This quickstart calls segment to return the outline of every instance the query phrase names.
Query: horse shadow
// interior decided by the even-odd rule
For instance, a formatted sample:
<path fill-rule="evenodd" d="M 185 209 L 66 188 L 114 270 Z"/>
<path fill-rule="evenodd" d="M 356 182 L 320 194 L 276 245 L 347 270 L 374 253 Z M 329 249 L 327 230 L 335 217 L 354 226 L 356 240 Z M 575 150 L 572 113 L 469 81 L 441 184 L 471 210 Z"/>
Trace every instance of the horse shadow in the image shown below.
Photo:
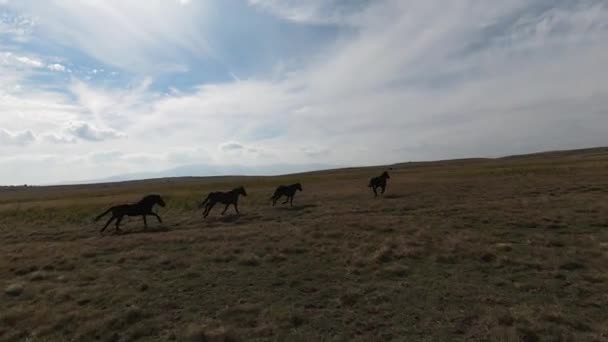
<path fill-rule="evenodd" d="M 389 194 L 382 196 L 385 199 L 390 199 L 388 200 L 395 199 L 400 199 L 406 197 L 405 195 L 401 194 Z"/>
<path fill-rule="evenodd" d="M 218 217 L 209 217 L 205 220 L 212 225 L 229 224 L 235 224 L 237 225 L 250 223 L 254 221 L 258 221 L 263 220 L 263 216 L 259 214 L 253 213 L 242 213 L 238 214 L 223 215 Z"/>
<path fill-rule="evenodd" d="M 143 228 L 134 230 L 122 230 L 118 232 L 114 231 L 110 234 L 107 235 L 116 236 L 124 236 L 142 234 L 152 234 L 168 232 L 171 230 L 168 227 L 164 226 L 160 226 L 158 227 L 149 227 L 146 229 Z"/>
<path fill-rule="evenodd" d="M 287 206 L 285 207 L 277 207 L 278 210 L 287 211 L 301 211 L 307 209 L 316 208 L 319 206 L 315 204 L 306 204 L 304 205 L 296 205 L 292 207 Z"/>

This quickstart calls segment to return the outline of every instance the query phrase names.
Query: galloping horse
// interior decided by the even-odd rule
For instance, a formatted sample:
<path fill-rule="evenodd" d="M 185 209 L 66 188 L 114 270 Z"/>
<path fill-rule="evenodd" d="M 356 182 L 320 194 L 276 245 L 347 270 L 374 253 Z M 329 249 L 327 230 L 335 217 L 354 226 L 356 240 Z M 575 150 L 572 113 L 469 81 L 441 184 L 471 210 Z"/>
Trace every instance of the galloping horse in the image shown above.
<path fill-rule="evenodd" d="M 144 228 L 147 228 L 147 221 L 146 216 L 149 215 L 156 217 L 161 224 L 162 222 L 160 216 L 152 211 L 152 208 L 157 204 L 164 208 L 166 204 L 160 195 L 148 195 L 135 204 L 125 204 L 112 207 L 102 214 L 95 218 L 95 222 L 99 221 L 104 216 L 111 212 L 112 216 L 107 222 L 105 226 L 100 231 L 100 233 L 104 232 L 107 227 L 116 219 L 116 232 L 120 231 L 119 225 L 125 216 L 143 216 Z"/>
<path fill-rule="evenodd" d="M 300 183 L 296 183 L 288 186 L 282 185 L 278 186 L 274 193 L 274 195 L 270 198 L 273 202 L 273 206 L 275 206 L 277 201 L 282 197 L 285 196 L 287 197 L 283 204 L 290 202 L 290 206 L 293 206 L 293 200 L 295 195 L 298 190 L 303 191 Z"/>
<path fill-rule="evenodd" d="M 381 194 L 384 194 L 386 189 L 387 181 L 390 177 L 388 173 L 389 172 L 384 171 L 380 176 L 372 178 L 369 183 L 367 187 L 371 187 L 376 197 L 378 196 L 377 189 L 377 188 L 381 188 Z"/>
<path fill-rule="evenodd" d="M 241 186 L 228 192 L 211 192 L 206 198 L 199 206 L 199 208 L 205 208 L 203 215 L 206 218 L 211 210 L 215 205 L 217 203 L 225 204 L 225 208 L 221 214 L 224 215 L 230 205 L 234 205 L 237 215 L 239 212 L 238 207 L 238 203 L 239 195 L 247 196 L 244 186 Z"/>

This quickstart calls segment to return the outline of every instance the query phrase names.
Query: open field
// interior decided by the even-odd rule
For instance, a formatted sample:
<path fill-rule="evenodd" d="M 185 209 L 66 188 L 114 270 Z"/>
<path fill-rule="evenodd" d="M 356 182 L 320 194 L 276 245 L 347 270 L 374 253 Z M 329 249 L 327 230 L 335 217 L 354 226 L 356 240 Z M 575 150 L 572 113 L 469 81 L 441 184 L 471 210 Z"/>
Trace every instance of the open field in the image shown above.
<path fill-rule="evenodd" d="M 170 179 L 119 184 L 60 187 L 1 188 L 0 200 L 0 341 L 235 341 L 437 341 L 460 340 L 507 341 L 608 341 L 608 149 L 592 149 L 489 160 L 480 159 L 427 163 L 406 163 L 392 166 L 387 195 L 375 200 L 366 185 L 369 177 L 379 174 L 384 168 L 349 169 L 280 177 L 237 177 Z M 164 220 L 163 225 L 150 218 L 150 230 L 143 231 L 141 218 L 128 218 L 122 235 L 97 233 L 104 222 L 92 223 L 92 218 L 114 204 L 137 201 L 143 194 L 161 192 L 169 205 L 157 210 Z M 210 190 L 226 190 L 243 184 L 250 194 L 239 202 L 242 215 L 220 216 L 219 204 L 204 221 L 196 203 Z M 276 185 L 301 181 L 305 191 L 296 195 L 295 208 L 271 207 L 268 200 Z"/>

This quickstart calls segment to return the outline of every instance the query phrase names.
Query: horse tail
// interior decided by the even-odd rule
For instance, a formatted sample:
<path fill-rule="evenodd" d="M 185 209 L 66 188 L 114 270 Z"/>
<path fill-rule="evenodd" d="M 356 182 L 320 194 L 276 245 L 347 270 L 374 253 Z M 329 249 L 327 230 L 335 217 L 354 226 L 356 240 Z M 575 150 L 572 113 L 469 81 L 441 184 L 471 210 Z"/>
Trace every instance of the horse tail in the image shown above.
<path fill-rule="evenodd" d="M 105 216 L 112 211 L 112 208 L 109 209 L 103 213 L 97 216 L 94 220 L 96 222 L 100 220 L 101 218 Z"/>
<path fill-rule="evenodd" d="M 270 200 L 274 200 L 279 194 L 280 192 L 281 191 L 277 188 L 273 194 L 270 198 Z"/>
<path fill-rule="evenodd" d="M 370 179 L 369 184 L 368 182 L 368 187 L 372 187 L 373 185 L 373 179 Z"/>
<path fill-rule="evenodd" d="M 274 200 L 276 198 L 280 197 L 282 195 L 284 191 L 282 186 L 278 186 L 273 195 L 271 196 L 270 200 Z"/>

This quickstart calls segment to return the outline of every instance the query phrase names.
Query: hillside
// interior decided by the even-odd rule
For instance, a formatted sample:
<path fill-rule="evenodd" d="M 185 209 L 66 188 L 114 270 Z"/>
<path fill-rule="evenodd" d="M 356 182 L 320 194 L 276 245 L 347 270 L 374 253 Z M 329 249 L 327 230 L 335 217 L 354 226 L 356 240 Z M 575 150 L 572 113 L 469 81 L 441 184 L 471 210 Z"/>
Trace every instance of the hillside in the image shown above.
<path fill-rule="evenodd" d="M 46 187 L 13 187 L 0 189 L 0 315 L 0 340 L 5 341 L 210 341 L 410 341 L 484 340 L 540 341 L 551 340 L 600 341 L 608 339 L 608 202 L 608 149 L 588 149 L 492 159 L 471 159 L 332 170 L 273 177 L 248 177 L 174 178 L 102 184 Z M 165 223 L 148 220 L 151 228 L 143 230 L 141 218 L 127 219 L 123 234 L 98 234 L 103 222 L 94 223 L 91 219 L 112 205 L 135 201 L 148 193 L 162 193 L 168 207 L 156 209 Z M 230 189 L 243 184 L 249 194 L 240 201 L 241 216 L 231 210 L 223 217 L 219 204 L 204 221 L 196 205 L 207 192 Z M 294 207 L 272 206 L 268 200 L 277 185 L 301 182 L 305 191 L 297 194 Z M 375 199 L 366 186 L 369 178 L 387 169 L 391 175 L 386 195 Z"/>

